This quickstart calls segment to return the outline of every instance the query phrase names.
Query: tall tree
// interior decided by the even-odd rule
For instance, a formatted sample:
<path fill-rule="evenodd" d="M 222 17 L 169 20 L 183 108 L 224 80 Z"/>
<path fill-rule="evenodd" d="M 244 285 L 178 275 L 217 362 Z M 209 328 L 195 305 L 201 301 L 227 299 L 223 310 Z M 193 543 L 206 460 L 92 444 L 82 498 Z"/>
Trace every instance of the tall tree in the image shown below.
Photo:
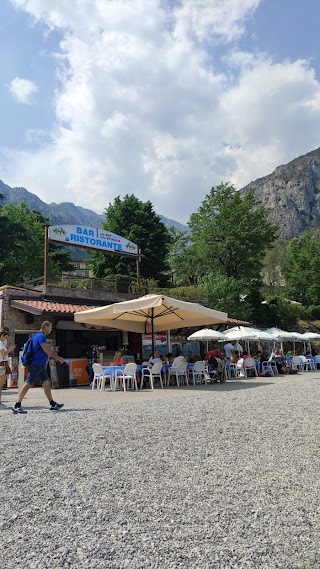
<path fill-rule="evenodd" d="M 2 284 L 8 284 L 17 285 L 25 281 L 43 276 L 44 260 L 44 226 L 47 220 L 40 214 L 31 210 L 22 202 L 16 206 L 10 202 L 0 208 L 0 240 L 3 245 L 0 252 L 0 277 Z M 69 255 L 54 249 L 49 255 L 49 273 L 54 274 L 68 266 L 67 262 Z"/>
<path fill-rule="evenodd" d="M 105 211 L 106 220 L 103 225 L 104 229 L 124 237 L 138 245 L 142 252 L 141 257 L 141 276 L 145 278 L 156 278 L 162 286 L 168 281 L 169 265 L 167 261 L 168 250 L 171 238 L 166 226 L 161 222 L 160 217 L 156 214 L 150 201 L 143 202 L 133 195 L 126 195 L 122 200 L 118 195 Z M 94 253 L 92 255 L 92 267 L 94 274 L 98 277 L 117 274 L 135 276 L 136 272 L 135 259 L 111 254 Z"/>
<path fill-rule="evenodd" d="M 195 246 L 195 250 L 204 270 L 208 272 L 215 270 L 228 277 L 260 280 L 260 273 L 262 269 L 264 256 L 267 249 L 272 245 L 276 238 L 277 230 L 276 226 L 267 219 L 267 209 L 256 201 L 253 189 L 243 195 L 232 186 L 223 183 L 216 187 L 212 188 L 196 213 L 192 214 L 189 222 L 192 232 L 192 240 Z"/>
<path fill-rule="evenodd" d="M 286 263 L 284 271 L 291 297 L 295 300 L 301 302 L 305 305 L 320 305 L 320 231 L 315 232 L 309 231 L 299 236 L 294 238 L 290 242 L 287 250 Z"/>

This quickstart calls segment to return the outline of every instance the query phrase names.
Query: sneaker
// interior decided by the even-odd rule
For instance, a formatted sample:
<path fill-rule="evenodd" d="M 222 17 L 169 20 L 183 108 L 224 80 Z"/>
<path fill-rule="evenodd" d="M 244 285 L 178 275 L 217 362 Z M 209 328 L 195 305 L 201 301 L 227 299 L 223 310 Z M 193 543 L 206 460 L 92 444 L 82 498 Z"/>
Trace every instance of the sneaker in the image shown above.
<path fill-rule="evenodd" d="M 59 410 L 65 405 L 63 404 L 55 403 L 54 405 L 50 406 L 50 410 Z"/>
<path fill-rule="evenodd" d="M 15 414 L 27 414 L 27 411 L 20 406 L 20 407 L 13 406 L 12 408 L 12 412 Z"/>
<path fill-rule="evenodd" d="M 5 404 L 1 403 L 0 404 L 0 410 L 3 409 L 7 409 L 8 408 Z"/>

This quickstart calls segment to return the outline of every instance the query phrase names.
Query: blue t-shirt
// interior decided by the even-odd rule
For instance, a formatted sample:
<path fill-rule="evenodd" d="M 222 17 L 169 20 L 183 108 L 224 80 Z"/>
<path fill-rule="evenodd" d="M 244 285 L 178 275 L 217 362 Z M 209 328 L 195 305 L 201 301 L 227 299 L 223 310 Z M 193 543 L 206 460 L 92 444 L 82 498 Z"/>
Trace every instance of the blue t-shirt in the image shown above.
<path fill-rule="evenodd" d="M 33 357 L 31 363 L 35 365 L 44 365 L 46 364 L 48 360 L 48 356 L 44 351 L 41 346 L 42 344 L 47 343 L 47 339 L 45 334 L 42 332 L 37 332 L 33 338 Z"/>

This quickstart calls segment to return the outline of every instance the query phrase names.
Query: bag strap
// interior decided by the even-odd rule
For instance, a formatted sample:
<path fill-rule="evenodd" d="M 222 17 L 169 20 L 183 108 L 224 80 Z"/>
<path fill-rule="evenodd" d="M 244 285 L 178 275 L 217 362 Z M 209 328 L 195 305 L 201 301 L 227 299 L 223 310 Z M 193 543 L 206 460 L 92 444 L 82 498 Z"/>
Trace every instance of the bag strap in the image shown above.
<path fill-rule="evenodd" d="M 34 357 L 35 354 L 40 350 L 41 346 L 41 345 L 36 349 L 38 350 L 33 351 L 33 353 L 32 357 Z M 39 332 L 38 332 L 32 336 L 32 348 L 33 346 L 33 340 L 35 337 Z"/>

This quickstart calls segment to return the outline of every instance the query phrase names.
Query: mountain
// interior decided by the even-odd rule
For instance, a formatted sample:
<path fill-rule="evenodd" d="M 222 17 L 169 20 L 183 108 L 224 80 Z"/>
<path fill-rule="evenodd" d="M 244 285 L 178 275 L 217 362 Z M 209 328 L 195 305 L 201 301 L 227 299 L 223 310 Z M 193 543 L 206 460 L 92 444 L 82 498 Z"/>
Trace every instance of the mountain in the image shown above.
<path fill-rule="evenodd" d="M 285 165 L 278 166 L 271 174 L 253 181 L 243 188 L 240 192 L 245 192 L 253 188 L 259 201 L 266 206 L 269 211 L 269 217 L 271 221 L 278 223 L 280 236 L 284 238 L 289 239 L 307 229 L 314 227 L 319 227 L 320 221 L 320 148 L 297 158 Z"/>
<path fill-rule="evenodd" d="M 22 187 L 11 187 L 5 184 L 0 179 L 0 192 L 4 197 L 3 204 L 10 202 L 16 205 L 23 201 L 30 209 L 38 211 L 45 217 L 49 218 L 51 224 L 69 224 L 73 225 L 77 224 L 101 228 L 105 217 L 103 214 L 98 214 L 91 210 L 77 206 L 70 202 L 63 202 L 59 204 L 53 203 L 47 204 L 34 194 Z M 169 219 L 160 215 L 162 223 L 168 227 L 174 227 L 178 230 L 183 231 L 190 231 L 188 227 L 174 220 Z"/>

